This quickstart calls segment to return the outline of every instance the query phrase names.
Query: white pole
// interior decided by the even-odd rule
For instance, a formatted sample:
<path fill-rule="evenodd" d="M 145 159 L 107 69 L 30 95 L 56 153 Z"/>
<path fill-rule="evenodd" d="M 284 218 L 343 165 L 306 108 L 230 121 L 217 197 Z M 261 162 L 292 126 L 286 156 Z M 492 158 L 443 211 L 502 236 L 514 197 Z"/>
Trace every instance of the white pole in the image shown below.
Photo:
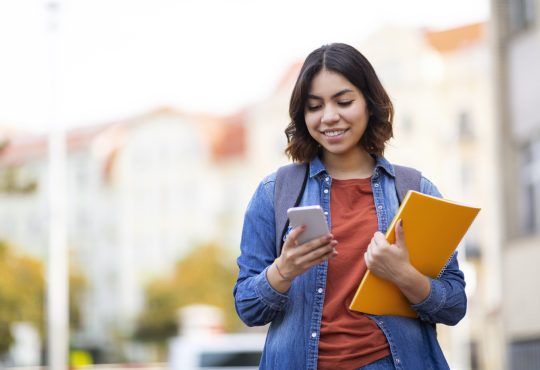
<path fill-rule="evenodd" d="M 64 128 L 58 114 L 58 100 L 59 26 L 60 0 L 45 0 L 47 12 L 47 34 L 49 42 L 49 105 L 49 115 L 47 124 L 49 128 L 49 144 L 48 148 L 49 160 L 49 238 L 49 250 L 47 272 L 47 324 L 48 364 L 50 370 L 66 370 L 68 355 L 68 314 L 68 263 L 66 229 L 66 148 Z"/>

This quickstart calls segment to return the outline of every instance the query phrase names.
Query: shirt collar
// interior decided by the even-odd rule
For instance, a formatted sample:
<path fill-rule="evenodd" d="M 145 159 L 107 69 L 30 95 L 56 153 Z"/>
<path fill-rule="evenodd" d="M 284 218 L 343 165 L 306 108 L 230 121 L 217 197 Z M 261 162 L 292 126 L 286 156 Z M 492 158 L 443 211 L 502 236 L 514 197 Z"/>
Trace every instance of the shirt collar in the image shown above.
<path fill-rule="evenodd" d="M 317 156 L 310 162 L 309 167 L 309 177 L 312 178 L 323 172 L 326 173 L 326 169 L 319 156 Z"/>
<path fill-rule="evenodd" d="M 388 173 L 390 176 L 395 177 L 394 169 L 390 162 L 383 157 L 378 155 L 373 155 L 376 161 L 373 174 L 378 174 L 381 169 Z M 309 170 L 309 177 L 311 178 L 316 176 L 323 172 L 326 173 L 326 169 L 319 156 L 316 156 L 309 164 L 310 169 Z"/>
<path fill-rule="evenodd" d="M 395 177 L 395 172 L 393 167 L 391 163 L 382 156 L 378 155 L 374 155 L 376 162 L 374 170 L 374 174 L 379 172 L 379 168 L 381 168 L 390 175 L 390 176 Z"/>

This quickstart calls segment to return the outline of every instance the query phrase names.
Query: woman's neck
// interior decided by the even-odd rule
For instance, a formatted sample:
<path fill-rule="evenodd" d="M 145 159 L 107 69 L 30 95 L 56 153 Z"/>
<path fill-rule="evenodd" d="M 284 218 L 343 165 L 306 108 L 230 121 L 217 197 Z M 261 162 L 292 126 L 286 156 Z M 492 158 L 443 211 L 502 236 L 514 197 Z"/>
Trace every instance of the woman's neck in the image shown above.
<path fill-rule="evenodd" d="M 375 159 L 368 153 L 363 150 L 346 156 L 329 153 L 325 151 L 322 156 L 322 160 L 328 172 L 333 178 L 342 180 L 360 178 L 366 178 L 371 177 L 375 164 Z"/>

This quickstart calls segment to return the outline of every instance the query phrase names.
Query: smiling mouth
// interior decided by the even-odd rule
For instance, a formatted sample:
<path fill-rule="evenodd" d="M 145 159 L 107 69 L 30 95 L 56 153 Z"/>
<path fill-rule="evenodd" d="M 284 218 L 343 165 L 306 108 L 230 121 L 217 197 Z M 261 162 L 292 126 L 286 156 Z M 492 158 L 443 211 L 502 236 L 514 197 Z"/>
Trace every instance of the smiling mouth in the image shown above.
<path fill-rule="evenodd" d="M 334 130 L 324 131 L 321 133 L 325 136 L 330 137 L 335 137 L 341 135 L 347 131 L 349 130 L 347 129 L 343 129 L 345 130 Z"/>

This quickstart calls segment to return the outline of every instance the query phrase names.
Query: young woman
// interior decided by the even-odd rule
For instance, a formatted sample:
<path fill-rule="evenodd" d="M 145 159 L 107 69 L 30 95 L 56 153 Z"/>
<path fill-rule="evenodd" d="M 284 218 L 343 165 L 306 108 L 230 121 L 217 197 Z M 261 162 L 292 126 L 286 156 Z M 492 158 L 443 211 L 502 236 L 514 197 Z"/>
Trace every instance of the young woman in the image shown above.
<path fill-rule="evenodd" d="M 241 319 L 249 326 L 270 324 L 265 347 L 260 365 L 260 369 L 403 369 L 407 370 L 449 369 L 437 340 L 434 323 L 454 325 L 466 314 L 465 281 L 454 255 L 439 278 L 433 279 L 423 275 L 410 264 L 402 227 L 398 225 L 396 245 L 390 245 L 383 235 L 400 205 L 396 193 L 394 168 L 383 156 L 385 143 L 392 137 L 393 107 L 372 66 L 364 56 L 351 46 L 344 44 L 329 44 L 313 51 L 303 64 L 290 101 L 291 122 L 285 131 L 288 139 L 287 154 L 295 161 L 309 164 L 309 178 L 300 205 L 322 205 L 332 233 L 300 245 L 295 241 L 304 230 L 302 226 L 288 231 L 280 256 L 276 253 L 274 209 L 273 198 L 276 174 L 271 174 L 260 183 L 246 211 L 241 243 L 241 254 L 238 259 L 239 275 L 234 291 L 236 309 Z M 413 319 L 404 317 L 367 315 L 347 309 L 366 269 L 395 284 L 409 300 L 418 317 Z M 423 193 L 440 196 L 435 186 L 422 176 L 419 187 Z"/>

